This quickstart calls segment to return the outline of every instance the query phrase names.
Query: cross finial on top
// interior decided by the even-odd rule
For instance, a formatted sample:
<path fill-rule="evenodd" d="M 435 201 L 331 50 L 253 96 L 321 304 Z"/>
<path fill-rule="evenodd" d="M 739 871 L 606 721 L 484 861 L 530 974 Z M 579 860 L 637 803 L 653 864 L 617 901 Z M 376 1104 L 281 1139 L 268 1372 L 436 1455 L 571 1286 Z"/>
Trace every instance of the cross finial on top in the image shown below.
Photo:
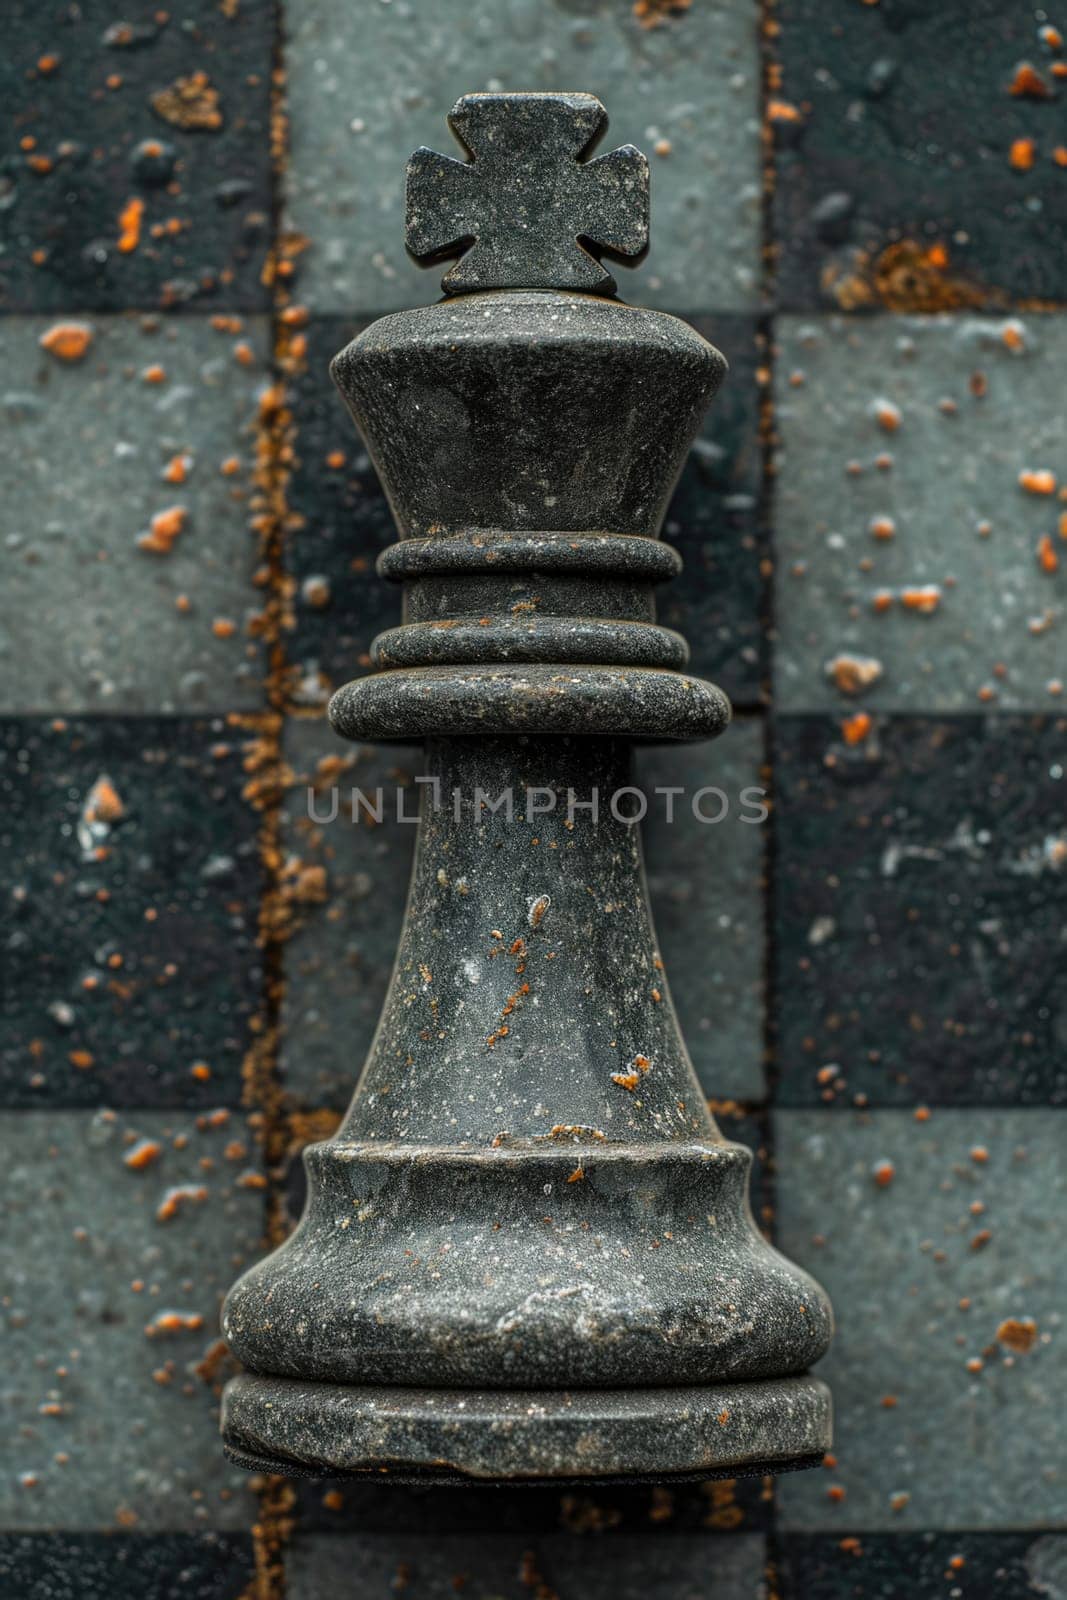
<path fill-rule="evenodd" d="M 608 125 L 604 107 L 595 96 L 583 93 L 478 93 L 459 99 L 447 122 L 472 159 L 465 163 L 423 147 L 415 151 L 407 167 L 407 247 L 424 264 L 452 255 L 461 257 L 441 281 L 449 294 L 496 288 L 552 288 L 613 293 L 616 282 L 593 252 L 598 249 L 634 258 L 647 246 L 649 172 L 646 157 L 630 144 L 588 162 L 580 160 Z"/>

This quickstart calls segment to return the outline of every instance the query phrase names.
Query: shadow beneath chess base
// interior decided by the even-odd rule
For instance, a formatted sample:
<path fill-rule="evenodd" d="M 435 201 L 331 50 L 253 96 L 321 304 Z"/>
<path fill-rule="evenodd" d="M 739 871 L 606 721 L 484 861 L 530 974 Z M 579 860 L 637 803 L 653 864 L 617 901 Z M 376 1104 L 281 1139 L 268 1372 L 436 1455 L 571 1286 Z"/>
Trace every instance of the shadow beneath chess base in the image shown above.
<path fill-rule="evenodd" d="M 221 1429 L 227 1457 L 245 1469 L 293 1476 L 378 1478 L 401 1483 L 557 1486 L 698 1480 L 777 1473 L 818 1465 L 831 1444 L 831 1398 L 826 1384 L 808 1375 L 715 1386 L 559 1391 L 473 1390 L 356 1386 L 243 1374 L 226 1386 Z"/>

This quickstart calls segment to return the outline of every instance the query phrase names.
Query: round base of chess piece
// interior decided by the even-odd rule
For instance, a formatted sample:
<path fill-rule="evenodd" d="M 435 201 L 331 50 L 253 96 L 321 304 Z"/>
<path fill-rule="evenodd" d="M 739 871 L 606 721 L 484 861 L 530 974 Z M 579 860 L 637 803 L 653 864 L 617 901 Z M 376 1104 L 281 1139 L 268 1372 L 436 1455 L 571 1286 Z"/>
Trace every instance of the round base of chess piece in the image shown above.
<path fill-rule="evenodd" d="M 762 1475 L 818 1465 L 831 1444 L 831 1400 L 826 1384 L 810 1376 L 698 1387 L 585 1390 L 469 1390 L 343 1385 L 244 1375 L 227 1386 L 223 1414 L 223 1438 L 227 1456 L 244 1469 L 288 1475 L 377 1477 L 401 1482 L 554 1485 L 643 1481 L 652 1482 Z"/>

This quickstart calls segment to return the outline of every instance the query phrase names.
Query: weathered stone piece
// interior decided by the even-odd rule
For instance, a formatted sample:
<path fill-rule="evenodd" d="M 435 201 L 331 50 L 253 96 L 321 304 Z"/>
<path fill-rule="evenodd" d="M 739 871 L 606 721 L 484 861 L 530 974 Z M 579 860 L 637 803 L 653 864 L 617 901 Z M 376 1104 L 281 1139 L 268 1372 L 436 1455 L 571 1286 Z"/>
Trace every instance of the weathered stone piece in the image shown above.
<path fill-rule="evenodd" d="M 713 737 L 730 719 L 722 691 L 687 674 L 685 641 L 655 622 L 654 587 L 677 572 L 676 554 L 656 541 L 669 493 L 726 366 L 722 356 L 681 321 L 573 290 L 585 267 L 575 239 L 636 245 L 644 235 L 644 187 L 639 180 L 627 211 L 613 182 L 590 188 L 577 218 L 575 163 L 604 116 L 588 95 L 467 96 L 452 114 L 477 156 L 469 177 L 445 176 L 441 205 L 433 197 L 437 157 L 417 158 L 409 180 L 409 235 L 419 247 L 474 247 L 446 287 L 476 291 L 376 322 L 335 359 L 333 372 L 388 492 L 401 538 L 379 561 L 380 575 L 404 584 L 404 621 L 374 642 L 375 672 L 340 689 L 330 705 L 333 727 L 348 739 L 428 740 L 423 806 L 407 917 L 378 1032 L 339 1134 L 306 1152 L 310 1200 L 295 1235 L 233 1288 L 223 1314 L 226 1337 L 248 1370 L 227 1388 L 222 1429 L 230 1457 L 252 1469 L 456 1481 L 565 1481 L 733 1475 L 819 1462 L 830 1441 L 829 1393 L 807 1370 L 828 1348 L 833 1317 L 821 1289 L 765 1243 L 748 1209 L 748 1150 L 724 1140 L 710 1117 L 674 1018 L 648 908 L 637 829 L 609 799 L 629 786 L 631 741 Z M 636 152 L 610 170 L 638 172 Z"/>
<path fill-rule="evenodd" d="M 478 94 L 464 95 L 449 117 L 449 126 L 473 159 L 465 164 L 422 147 L 411 156 L 407 172 L 407 246 L 414 258 L 427 263 L 469 244 L 441 284 L 450 293 L 513 287 L 614 291 L 617 284 L 583 242 L 625 257 L 638 257 L 648 243 L 649 171 L 645 155 L 628 145 L 591 161 L 581 161 L 608 126 L 603 106 L 592 94 Z"/>

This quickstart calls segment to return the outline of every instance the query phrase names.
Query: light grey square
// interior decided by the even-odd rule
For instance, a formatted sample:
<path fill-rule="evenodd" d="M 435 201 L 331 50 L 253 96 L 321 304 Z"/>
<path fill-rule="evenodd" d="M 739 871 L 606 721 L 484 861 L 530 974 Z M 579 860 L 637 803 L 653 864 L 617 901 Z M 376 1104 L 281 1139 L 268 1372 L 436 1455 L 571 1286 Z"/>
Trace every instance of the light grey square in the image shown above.
<path fill-rule="evenodd" d="M 220 1302 L 236 1275 L 260 1252 L 265 1208 L 253 1141 L 244 1119 L 228 1113 L 70 1112 L 13 1112 L 0 1117 L 0 1323 L 4 1331 L 0 1515 L 5 1529 L 134 1529 L 141 1532 L 246 1528 L 256 1513 L 248 1476 L 225 1462 L 218 1437 L 216 1382 L 227 1375 L 217 1347 Z M 172 1327 L 165 1319 L 170 1313 L 195 1325 Z M 146 1165 L 136 1165 L 154 1145 L 160 1148 Z"/>
<path fill-rule="evenodd" d="M 1067 318 L 1054 315 L 996 318 L 969 315 L 781 318 L 777 326 L 776 417 L 779 438 L 776 547 L 776 692 L 781 710 L 977 711 L 988 707 L 1055 711 L 1062 701 L 1050 686 L 1067 676 L 1067 541 L 1059 528 L 1066 507 L 1062 494 Z M 882 674 L 866 691 L 852 697 L 835 686 L 837 658 L 877 662 Z M 1048 471 L 1056 482 L 1051 493 L 1028 492 L 1019 475 Z"/>
<path fill-rule="evenodd" d="M 1062 1425 L 1062 1398 L 1067 1380 L 1063 1285 L 1067 1271 L 1063 1218 L 1067 1183 L 1067 1112 L 1047 1109 L 989 1111 L 934 1108 L 926 1121 L 904 1111 L 780 1111 L 775 1116 L 778 1241 L 785 1253 L 816 1275 L 833 1300 L 838 1330 L 829 1354 L 816 1370 L 833 1389 L 835 1409 L 834 1467 L 779 1480 L 780 1521 L 789 1530 L 1027 1529 L 1064 1526 L 1067 1501 L 1067 1435 Z"/>
<path fill-rule="evenodd" d="M 445 120 L 460 95 L 486 89 L 588 90 L 601 98 L 612 121 L 601 151 L 629 142 L 646 151 L 652 164 L 652 248 L 647 263 L 635 273 L 618 273 L 624 298 L 673 310 L 744 310 L 757 306 L 760 263 L 760 163 L 758 11 L 755 6 L 698 6 L 666 16 L 660 26 L 643 28 L 630 4 L 607 0 L 506 0 L 478 8 L 458 0 L 305 0 L 287 11 L 287 81 L 291 150 L 286 179 L 288 223 L 311 243 L 299 262 L 299 297 L 316 312 L 369 315 L 435 300 L 442 267 L 423 274 L 404 250 L 404 173 L 408 154 L 421 144 L 460 157 Z"/>
<path fill-rule="evenodd" d="M 252 578 L 260 557 L 249 523 L 258 393 L 267 383 L 268 332 L 262 319 L 249 319 L 239 332 L 213 327 L 209 318 L 188 315 L 174 321 L 130 315 L 70 319 L 8 318 L 3 322 L 4 378 L 0 400 L 0 468 L 3 478 L 4 619 L 0 624 L 0 710 L 19 712 L 197 712 L 255 708 L 262 703 L 261 649 L 246 627 L 264 601 Z M 41 338 L 73 322 L 93 335 L 81 360 L 62 360 L 41 346 Z M 154 552 L 138 543 L 160 514 L 183 511 L 182 526 L 172 541 L 156 532 Z"/>

